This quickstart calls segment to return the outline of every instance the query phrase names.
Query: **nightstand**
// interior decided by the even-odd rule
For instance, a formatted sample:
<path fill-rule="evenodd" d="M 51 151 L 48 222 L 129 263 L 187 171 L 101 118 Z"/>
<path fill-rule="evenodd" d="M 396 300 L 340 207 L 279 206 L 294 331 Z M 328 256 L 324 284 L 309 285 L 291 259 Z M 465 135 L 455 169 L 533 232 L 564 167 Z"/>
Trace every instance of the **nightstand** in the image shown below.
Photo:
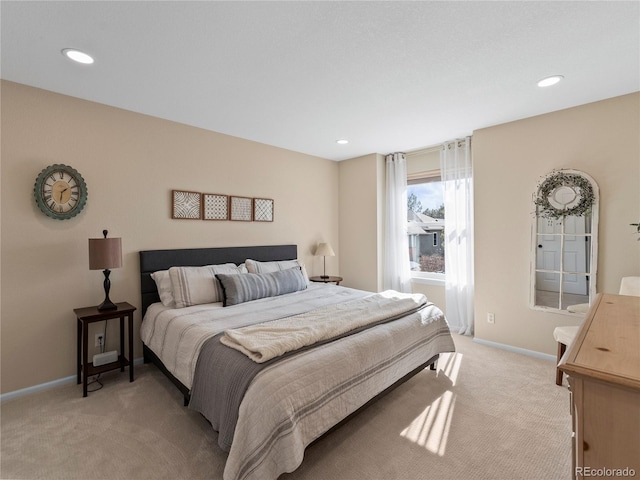
<path fill-rule="evenodd" d="M 123 373 L 125 367 L 129 366 L 130 383 L 134 381 L 133 354 L 133 313 L 137 308 L 126 302 L 116 303 L 117 308 L 108 310 L 98 310 L 97 306 L 78 308 L 74 309 L 77 319 L 77 384 L 83 383 L 83 397 L 87 397 L 87 383 L 88 377 L 120 368 Z M 120 352 L 117 361 L 105 365 L 95 366 L 88 361 L 88 332 L 90 323 L 107 320 L 120 318 Z M 128 359 L 124 354 L 125 350 L 124 331 L 124 321 L 126 317 L 128 321 Z"/>
<path fill-rule="evenodd" d="M 330 283 L 334 283 L 338 286 L 342 280 L 343 282 L 343 278 L 339 276 L 329 276 L 326 278 L 321 277 L 323 276 L 314 276 L 309 278 L 309 280 L 315 282 Z"/>

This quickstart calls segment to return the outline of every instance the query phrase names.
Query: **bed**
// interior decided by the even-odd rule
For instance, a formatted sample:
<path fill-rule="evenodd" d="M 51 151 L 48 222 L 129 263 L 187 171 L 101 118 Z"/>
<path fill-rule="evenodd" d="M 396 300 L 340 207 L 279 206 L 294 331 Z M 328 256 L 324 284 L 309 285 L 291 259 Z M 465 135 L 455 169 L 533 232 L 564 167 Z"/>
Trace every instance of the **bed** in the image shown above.
<path fill-rule="evenodd" d="M 391 292 L 376 294 L 323 283 L 309 283 L 304 268 L 297 260 L 297 247 L 292 245 L 140 251 L 140 263 L 143 322 L 141 328 L 145 362 L 153 362 L 183 392 L 185 404 L 203 414 L 218 433 L 218 445 L 228 453 L 223 480 L 274 479 L 283 473 L 294 471 L 302 462 L 306 447 L 340 425 L 394 387 L 429 366 L 433 369 L 440 353 L 455 351 L 455 347 L 442 311 L 419 296 L 404 296 Z M 223 302 L 186 303 L 175 285 L 177 272 L 215 264 L 218 293 Z M 287 346 L 268 357 L 251 359 L 244 345 L 231 345 L 237 337 L 241 343 L 248 338 L 251 351 L 255 330 L 265 327 L 277 344 Z M 298 333 L 285 334 L 292 325 L 322 325 L 326 323 L 332 334 L 306 343 L 301 348 L 288 346 Z M 266 282 L 284 290 L 245 298 L 244 280 Z M 168 303 L 158 290 L 160 274 L 165 277 L 171 266 L 174 283 L 174 303 Z M 359 327 L 344 326 L 358 317 Z M 334 335 L 335 328 L 345 331 Z"/>

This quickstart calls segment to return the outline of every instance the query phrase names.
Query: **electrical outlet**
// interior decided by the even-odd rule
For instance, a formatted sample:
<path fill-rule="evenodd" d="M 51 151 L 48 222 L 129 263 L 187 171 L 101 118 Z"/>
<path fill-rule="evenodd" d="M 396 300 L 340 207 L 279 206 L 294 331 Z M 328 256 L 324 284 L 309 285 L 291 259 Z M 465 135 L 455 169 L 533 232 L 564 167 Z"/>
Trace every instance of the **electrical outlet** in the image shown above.
<path fill-rule="evenodd" d="M 95 334 L 95 347 L 102 347 L 104 339 L 104 334 L 102 333 L 97 333 L 99 334 Z"/>
<path fill-rule="evenodd" d="M 490 324 L 494 324 L 495 322 L 495 314 L 490 312 L 490 313 L 487 314 L 487 322 Z"/>

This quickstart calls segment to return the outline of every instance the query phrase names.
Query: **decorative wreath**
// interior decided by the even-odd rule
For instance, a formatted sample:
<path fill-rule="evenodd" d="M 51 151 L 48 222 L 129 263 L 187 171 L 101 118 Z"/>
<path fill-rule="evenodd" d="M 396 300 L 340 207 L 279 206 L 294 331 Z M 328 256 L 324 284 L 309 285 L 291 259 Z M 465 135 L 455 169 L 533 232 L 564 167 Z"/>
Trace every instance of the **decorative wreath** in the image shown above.
<path fill-rule="evenodd" d="M 558 219 L 568 216 L 584 216 L 590 213 L 595 200 L 594 192 L 590 181 L 584 177 L 578 174 L 557 171 L 549 175 L 540 183 L 534 203 L 538 207 L 536 215 L 540 217 L 552 219 Z M 572 208 L 558 208 L 551 204 L 549 198 L 562 186 L 571 188 L 576 194 L 579 200 Z"/>

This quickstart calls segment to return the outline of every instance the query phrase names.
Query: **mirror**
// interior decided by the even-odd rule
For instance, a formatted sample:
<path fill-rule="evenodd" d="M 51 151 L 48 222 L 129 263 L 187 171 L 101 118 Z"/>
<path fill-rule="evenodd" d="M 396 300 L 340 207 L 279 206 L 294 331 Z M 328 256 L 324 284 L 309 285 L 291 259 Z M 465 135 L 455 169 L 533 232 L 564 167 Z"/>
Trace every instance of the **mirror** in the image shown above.
<path fill-rule="evenodd" d="M 596 293 L 598 200 L 599 196 L 598 187 L 594 180 L 586 173 L 575 170 L 560 170 L 552 172 L 543 178 L 533 198 L 535 212 L 532 232 L 531 267 L 531 308 L 548 309 L 570 314 L 585 314 Z"/>

